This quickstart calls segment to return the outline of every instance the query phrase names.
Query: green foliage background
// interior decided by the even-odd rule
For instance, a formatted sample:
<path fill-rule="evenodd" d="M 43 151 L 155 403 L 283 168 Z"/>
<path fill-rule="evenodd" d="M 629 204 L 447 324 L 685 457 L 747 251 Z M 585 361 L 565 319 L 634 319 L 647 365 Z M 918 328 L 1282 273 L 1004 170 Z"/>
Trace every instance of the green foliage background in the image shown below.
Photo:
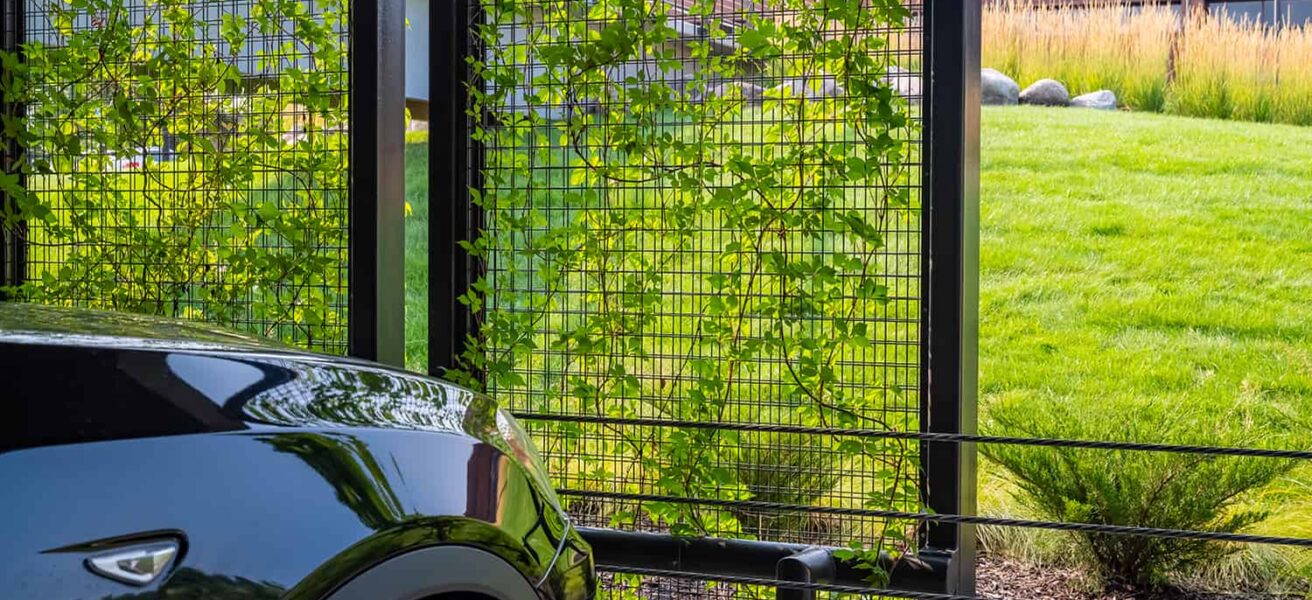
<path fill-rule="evenodd" d="M 30 263 L 27 283 L 13 292 L 28 300 L 183 317 L 227 324 L 324 350 L 344 351 L 345 318 L 348 73 L 348 4 L 341 0 L 253 0 L 244 15 L 182 0 L 72 0 L 39 3 L 40 31 L 31 31 L 20 53 L 0 54 L 6 70 L 0 86 L 5 102 L 26 105 L 27 115 L 7 115 L 3 132 L 27 153 L 6 167 L 0 187 L 12 200 L 3 210 L 3 225 L 26 236 Z"/>

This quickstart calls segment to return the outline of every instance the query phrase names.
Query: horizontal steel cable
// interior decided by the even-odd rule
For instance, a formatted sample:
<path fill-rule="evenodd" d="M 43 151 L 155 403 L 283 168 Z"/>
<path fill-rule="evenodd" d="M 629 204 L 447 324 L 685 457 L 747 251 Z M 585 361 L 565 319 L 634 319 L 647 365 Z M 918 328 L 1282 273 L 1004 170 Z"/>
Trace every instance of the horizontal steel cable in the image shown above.
<path fill-rule="evenodd" d="M 621 418 L 517 412 L 513 414 L 518 419 L 538 421 L 640 426 L 709 429 L 770 433 L 784 433 L 911 440 L 929 442 L 998 444 L 1087 449 L 1100 449 L 1222 456 L 1279 458 L 1304 460 L 1312 458 L 1312 450 L 1265 449 L 1172 444 L 1017 437 L 970 434 L 908 432 L 887 430 L 834 428 L 744 423 L 723 423 L 632 418 Z"/>
<path fill-rule="evenodd" d="M 885 519 L 899 519 L 954 524 L 991 525 L 1064 531 L 1101 533 L 1118 535 L 1276 545 L 1298 547 L 1312 547 L 1312 539 L 1219 532 L 1212 532 L 1144 527 L 1047 521 L 887 510 L 831 507 L 813 507 L 747 500 L 729 500 L 705 499 L 671 496 L 565 489 L 557 489 L 559 495 L 620 500 L 693 504 L 724 507 L 806 512 L 821 514 L 864 516 Z"/>
<path fill-rule="evenodd" d="M 755 585 L 788 589 L 830 592 L 905 599 L 910 600 L 986 600 L 978 596 L 970 596 L 880 588 L 860 587 L 815 583 L 795 582 L 753 577 L 701 574 L 670 570 L 642 568 L 597 564 L 597 571 L 638 575 L 654 577 L 665 577 L 748 585 Z"/>

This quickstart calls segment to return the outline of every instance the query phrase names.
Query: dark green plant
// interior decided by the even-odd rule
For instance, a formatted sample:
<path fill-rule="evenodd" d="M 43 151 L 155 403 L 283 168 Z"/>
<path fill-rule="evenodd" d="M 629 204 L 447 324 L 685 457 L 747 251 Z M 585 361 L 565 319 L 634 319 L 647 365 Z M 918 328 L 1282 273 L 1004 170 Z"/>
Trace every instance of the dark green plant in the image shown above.
<path fill-rule="evenodd" d="M 1046 518 L 1067 522 L 1237 533 L 1265 519 L 1266 513 L 1244 507 L 1245 494 L 1264 487 L 1296 466 L 1296 461 L 1262 458 L 986 444 L 978 447 L 984 456 L 1005 468 L 1018 484 L 1022 500 Z M 990 407 L 984 429 L 988 434 L 1021 437 L 1246 447 L 1285 447 L 1291 440 L 1285 415 L 1267 406 L 1239 406 L 1226 413 L 1220 410 L 1208 412 L 1165 402 L 1132 402 L 1112 400 L 1075 405 L 1062 399 L 1025 398 L 1024 402 L 1006 402 Z M 1086 555 L 1079 558 L 1110 587 L 1148 588 L 1168 584 L 1169 576 L 1237 549 L 1232 545 L 1194 540 L 1079 532 L 1075 536 Z"/>

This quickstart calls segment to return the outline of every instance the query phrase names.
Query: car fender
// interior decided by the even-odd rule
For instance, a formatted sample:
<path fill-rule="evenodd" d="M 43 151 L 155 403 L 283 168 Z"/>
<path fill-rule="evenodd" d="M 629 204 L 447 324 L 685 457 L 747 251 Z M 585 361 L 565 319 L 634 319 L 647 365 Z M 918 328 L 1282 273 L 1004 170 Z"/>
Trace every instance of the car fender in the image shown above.
<path fill-rule="evenodd" d="M 532 487 L 515 462 L 491 447 L 462 436 L 426 432 L 359 429 L 267 429 L 259 431 L 192 435 L 55 446 L 0 453 L 0 505 L 8 509 L 0 518 L 7 542 L 0 545 L 0 598 L 32 598 L 31 590 L 45 590 L 41 597 L 103 597 L 127 592 L 131 589 L 90 573 L 82 564 L 89 555 L 120 545 L 147 542 L 159 536 L 179 539 L 182 547 L 172 569 L 136 594 L 205 592 L 199 597 L 216 597 L 217 590 L 242 590 L 248 597 L 317 600 L 363 572 L 404 553 L 426 547 L 454 544 L 481 548 L 535 578 L 541 577 L 556 548 L 530 529 L 534 524 Z"/>
<path fill-rule="evenodd" d="M 458 592 L 473 592 L 499 600 L 531 600 L 539 598 L 532 585 L 513 567 L 496 555 L 476 548 L 464 546 L 437 546 L 410 551 L 387 560 L 354 577 L 339 589 L 328 596 L 328 600 L 420 600 L 445 593 Z"/>

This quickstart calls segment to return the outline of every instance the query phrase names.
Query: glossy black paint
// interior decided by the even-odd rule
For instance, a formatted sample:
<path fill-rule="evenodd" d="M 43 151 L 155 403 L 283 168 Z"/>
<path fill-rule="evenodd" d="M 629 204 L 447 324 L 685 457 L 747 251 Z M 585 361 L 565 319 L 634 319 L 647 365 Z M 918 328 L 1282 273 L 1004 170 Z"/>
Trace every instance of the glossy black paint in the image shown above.
<path fill-rule="evenodd" d="M 151 319 L 0 303 L 0 508 L 0 598 L 321 598 L 361 571 L 408 550 L 451 543 L 494 552 L 542 588 L 544 598 L 589 598 L 593 575 L 588 548 L 567 525 L 529 446 L 519 443 L 512 421 L 484 397 L 446 383 L 358 361 L 305 354 L 230 333 Z M 132 588 L 91 574 L 81 564 L 88 555 L 109 547 L 162 537 L 179 538 L 183 548 L 170 573 L 147 588 Z"/>

